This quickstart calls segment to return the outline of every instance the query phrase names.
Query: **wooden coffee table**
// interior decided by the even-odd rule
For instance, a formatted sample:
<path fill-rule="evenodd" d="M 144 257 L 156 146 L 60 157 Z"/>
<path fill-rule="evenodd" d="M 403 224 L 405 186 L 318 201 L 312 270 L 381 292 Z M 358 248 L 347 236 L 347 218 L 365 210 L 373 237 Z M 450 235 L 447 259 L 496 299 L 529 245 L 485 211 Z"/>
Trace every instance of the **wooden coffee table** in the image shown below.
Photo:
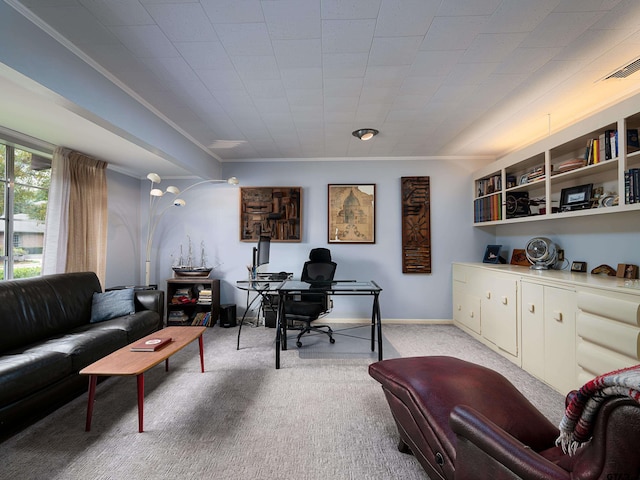
<path fill-rule="evenodd" d="M 138 416 L 139 432 L 143 432 L 144 392 L 144 372 L 145 372 L 165 360 L 165 371 L 169 370 L 169 357 L 176 353 L 198 338 L 201 368 L 201 372 L 204 373 L 204 352 L 202 336 L 207 327 L 186 326 L 182 327 L 173 326 L 163 329 L 135 342 L 152 338 L 165 337 L 171 337 L 173 341 L 154 352 L 135 352 L 130 350 L 131 345 L 122 348 L 84 368 L 78 373 L 89 376 L 89 386 L 86 425 L 85 431 L 90 431 L 97 380 L 97 376 L 137 376 Z"/>

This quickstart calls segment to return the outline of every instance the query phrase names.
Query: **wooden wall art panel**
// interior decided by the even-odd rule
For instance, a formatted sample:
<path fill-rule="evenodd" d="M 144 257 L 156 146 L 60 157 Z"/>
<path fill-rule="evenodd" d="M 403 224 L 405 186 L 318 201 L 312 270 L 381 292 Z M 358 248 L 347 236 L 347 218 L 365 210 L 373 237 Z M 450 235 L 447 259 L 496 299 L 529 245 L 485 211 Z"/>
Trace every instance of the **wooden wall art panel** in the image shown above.
<path fill-rule="evenodd" d="M 430 176 L 417 176 L 415 177 L 401 177 L 402 209 L 402 273 L 431 273 L 431 255 L 430 204 Z"/>
<path fill-rule="evenodd" d="M 301 187 L 241 187 L 240 204 L 240 241 L 257 241 L 260 235 L 269 235 L 272 241 L 279 242 L 301 242 L 302 234 L 302 196 Z"/>

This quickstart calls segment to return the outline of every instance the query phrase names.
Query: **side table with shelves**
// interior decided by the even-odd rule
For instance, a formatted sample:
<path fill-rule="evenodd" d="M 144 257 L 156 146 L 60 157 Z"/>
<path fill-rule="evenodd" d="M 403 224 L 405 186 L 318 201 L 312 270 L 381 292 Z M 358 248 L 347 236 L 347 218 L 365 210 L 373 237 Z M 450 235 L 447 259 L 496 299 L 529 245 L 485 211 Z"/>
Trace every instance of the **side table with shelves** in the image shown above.
<path fill-rule="evenodd" d="M 167 326 L 187 326 L 191 325 L 206 326 L 212 326 L 218 321 L 220 309 L 220 280 L 200 277 L 175 277 L 166 280 L 167 284 L 166 298 L 167 304 Z"/>

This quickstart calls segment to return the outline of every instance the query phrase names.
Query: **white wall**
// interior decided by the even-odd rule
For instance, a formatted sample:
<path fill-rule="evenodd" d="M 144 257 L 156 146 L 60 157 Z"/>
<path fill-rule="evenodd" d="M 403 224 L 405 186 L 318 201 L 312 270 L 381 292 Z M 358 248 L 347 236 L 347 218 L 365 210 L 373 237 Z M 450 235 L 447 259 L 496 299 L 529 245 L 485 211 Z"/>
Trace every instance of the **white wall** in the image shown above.
<path fill-rule="evenodd" d="M 269 271 L 292 271 L 298 276 L 310 249 L 316 247 L 329 247 L 338 266 L 337 278 L 375 279 L 382 286 L 381 305 L 383 319 L 404 319 L 415 320 L 451 318 L 451 261 L 480 261 L 487 243 L 493 243 L 493 235 L 472 227 L 471 190 L 471 173 L 483 164 L 475 161 L 427 160 L 423 161 L 237 162 L 223 164 L 224 177 L 236 175 L 244 186 L 301 186 L 303 194 L 303 239 L 301 243 L 272 243 Z M 165 289 L 164 280 L 171 276 L 171 261 L 179 253 L 180 243 L 186 251 L 188 234 L 197 252 L 201 241 L 205 242 L 211 264 L 222 263 L 211 275 L 222 280 L 222 303 L 236 303 L 240 315 L 246 302 L 246 296 L 235 288 L 235 280 L 247 278 L 247 264 L 251 263 L 253 243 L 239 242 L 239 188 L 230 186 L 205 184 L 187 192 L 184 197 L 188 204 L 185 208 L 171 208 L 162 219 L 157 229 L 152 250 L 152 283 L 157 282 Z M 372 245 L 353 244 L 341 245 L 327 243 L 327 187 L 328 183 L 376 183 L 376 243 Z M 401 266 L 400 180 L 401 176 L 429 176 L 431 181 L 431 214 L 432 274 L 403 274 Z M 334 301 L 333 317 L 367 319 L 372 315 L 370 298 L 341 297 Z M 195 182 L 162 180 L 164 188 L 172 183 L 182 189 Z M 142 181 L 142 199 L 148 194 L 148 185 Z"/>
<path fill-rule="evenodd" d="M 502 244 L 508 261 L 514 248 L 525 248 L 527 241 L 536 236 L 548 237 L 564 250 L 566 259 L 565 266 L 568 270 L 571 261 L 587 261 L 588 272 L 602 264 L 607 264 L 615 269 L 619 263 L 640 265 L 640 211 L 561 219 L 549 220 L 507 225 L 496 227 L 496 244 Z"/>
<path fill-rule="evenodd" d="M 140 213 L 140 184 L 139 180 L 107 169 L 108 206 L 107 261 L 105 288 L 124 285 L 135 285 L 139 283 L 140 271 L 139 261 L 140 257 L 139 239 L 141 234 Z"/>

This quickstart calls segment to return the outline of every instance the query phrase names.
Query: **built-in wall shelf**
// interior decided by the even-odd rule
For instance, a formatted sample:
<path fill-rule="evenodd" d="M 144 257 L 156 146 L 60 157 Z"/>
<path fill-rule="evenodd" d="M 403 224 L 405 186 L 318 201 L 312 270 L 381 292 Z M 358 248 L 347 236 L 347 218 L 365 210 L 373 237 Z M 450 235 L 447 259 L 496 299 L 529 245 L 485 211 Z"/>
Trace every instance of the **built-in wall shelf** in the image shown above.
<path fill-rule="evenodd" d="M 618 213 L 634 211 L 640 211 L 640 145 L 638 138 L 640 123 L 640 105 L 628 105 L 613 107 L 550 137 L 503 158 L 477 171 L 473 178 L 473 218 L 475 226 L 487 226 Z"/>

